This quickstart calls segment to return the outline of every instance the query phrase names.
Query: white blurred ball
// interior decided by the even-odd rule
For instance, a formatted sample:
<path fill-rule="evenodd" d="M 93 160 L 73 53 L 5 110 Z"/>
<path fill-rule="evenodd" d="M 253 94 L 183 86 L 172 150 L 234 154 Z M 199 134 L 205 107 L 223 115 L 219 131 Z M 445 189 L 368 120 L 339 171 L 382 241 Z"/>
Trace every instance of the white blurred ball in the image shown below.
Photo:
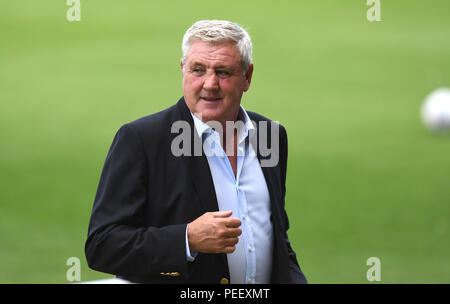
<path fill-rule="evenodd" d="M 424 123 L 430 130 L 439 132 L 446 131 L 450 131 L 450 88 L 439 88 L 432 92 L 426 97 L 423 105 L 421 111 L 422 119 Z"/>

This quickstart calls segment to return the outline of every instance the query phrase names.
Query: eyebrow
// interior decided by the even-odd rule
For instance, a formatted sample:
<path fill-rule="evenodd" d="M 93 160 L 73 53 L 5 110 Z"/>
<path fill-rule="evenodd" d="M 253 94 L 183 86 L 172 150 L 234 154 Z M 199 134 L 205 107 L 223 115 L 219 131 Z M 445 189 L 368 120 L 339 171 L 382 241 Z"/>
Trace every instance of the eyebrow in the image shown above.
<path fill-rule="evenodd" d="M 218 65 L 219 66 L 215 66 L 214 69 L 221 69 L 234 70 L 234 67 L 230 66 Z"/>
<path fill-rule="evenodd" d="M 190 67 L 197 66 L 205 66 L 205 65 L 199 62 L 193 62 L 189 64 Z"/>
<path fill-rule="evenodd" d="M 226 69 L 228 70 L 233 71 L 236 69 L 232 66 L 227 66 L 220 64 L 221 65 L 213 66 L 214 70 L 222 69 Z M 189 65 L 191 68 L 197 66 L 205 67 L 205 64 L 202 63 L 197 61 L 194 61 Z"/>

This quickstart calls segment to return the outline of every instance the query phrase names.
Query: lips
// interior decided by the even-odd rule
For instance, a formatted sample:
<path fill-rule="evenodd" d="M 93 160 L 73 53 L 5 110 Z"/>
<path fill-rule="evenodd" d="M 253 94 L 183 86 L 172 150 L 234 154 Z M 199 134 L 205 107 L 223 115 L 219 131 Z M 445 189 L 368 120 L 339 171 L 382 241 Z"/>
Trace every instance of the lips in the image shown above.
<path fill-rule="evenodd" d="M 216 102 L 222 100 L 222 98 L 221 97 L 207 96 L 201 96 L 200 99 L 201 99 L 208 102 Z"/>

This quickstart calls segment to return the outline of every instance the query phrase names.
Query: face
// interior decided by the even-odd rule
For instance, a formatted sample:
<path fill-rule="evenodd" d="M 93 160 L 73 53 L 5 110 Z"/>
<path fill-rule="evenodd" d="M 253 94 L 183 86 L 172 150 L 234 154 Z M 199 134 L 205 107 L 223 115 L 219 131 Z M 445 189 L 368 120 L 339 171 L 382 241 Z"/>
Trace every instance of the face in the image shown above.
<path fill-rule="evenodd" d="M 192 44 L 186 56 L 185 66 L 181 62 L 181 66 L 183 73 L 183 90 L 185 99 L 188 107 L 192 113 L 201 113 L 204 122 L 212 120 L 218 121 L 223 124 L 227 121 L 235 121 L 237 118 L 242 94 L 249 89 L 253 68 L 253 64 L 249 67 L 245 74 L 243 73 L 240 56 L 235 43 L 230 42 L 220 43 L 211 43 L 200 41 L 195 41 Z"/>

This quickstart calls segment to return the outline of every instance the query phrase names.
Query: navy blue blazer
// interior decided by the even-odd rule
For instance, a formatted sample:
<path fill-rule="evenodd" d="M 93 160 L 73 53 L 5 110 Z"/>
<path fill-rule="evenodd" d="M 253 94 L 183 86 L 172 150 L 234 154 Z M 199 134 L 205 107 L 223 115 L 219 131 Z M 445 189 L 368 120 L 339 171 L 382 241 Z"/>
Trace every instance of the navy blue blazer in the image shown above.
<path fill-rule="evenodd" d="M 174 156 L 171 152 L 171 141 L 180 134 L 171 133 L 172 122 L 182 120 L 187 121 L 191 127 L 192 140 L 200 140 L 195 130 L 193 119 L 183 97 L 182 98 L 175 105 L 161 112 L 144 117 L 122 126 L 116 134 L 107 156 L 101 176 L 93 206 L 85 248 L 86 257 L 89 267 L 95 270 L 112 274 L 127 280 L 140 283 L 217 283 L 229 281 L 229 275 L 226 254 L 207 254 L 199 253 L 194 262 L 186 261 L 185 238 L 186 225 L 206 212 L 219 211 L 212 178 L 206 156 Z M 306 279 L 300 268 L 295 254 L 290 245 L 287 235 L 289 223 L 285 208 L 285 187 L 287 160 L 287 137 L 285 129 L 280 125 L 279 146 L 279 163 L 275 166 L 262 168 L 270 194 L 274 241 L 273 264 L 271 283 L 306 283 Z M 247 110 L 250 119 L 258 124 L 262 121 L 271 122 L 267 118 Z M 258 159 L 263 159 L 258 150 Z"/>

